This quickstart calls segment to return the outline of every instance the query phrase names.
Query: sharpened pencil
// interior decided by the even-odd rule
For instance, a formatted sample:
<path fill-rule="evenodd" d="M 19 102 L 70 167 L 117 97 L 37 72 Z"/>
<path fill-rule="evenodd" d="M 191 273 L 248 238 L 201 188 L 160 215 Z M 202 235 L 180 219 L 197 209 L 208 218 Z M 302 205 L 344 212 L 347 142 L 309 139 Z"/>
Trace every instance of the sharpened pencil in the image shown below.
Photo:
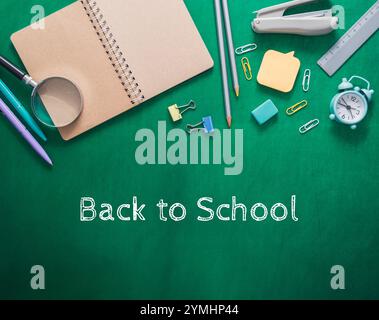
<path fill-rule="evenodd" d="M 232 119 L 231 112 L 230 97 L 228 83 L 228 79 L 226 63 L 225 48 L 224 41 L 223 26 L 222 22 L 221 5 L 221 0 L 214 0 L 215 6 L 216 17 L 217 25 L 217 30 L 219 47 L 221 67 L 222 71 L 223 91 L 224 95 L 224 99 L 226 118 L 229 128 L 231 127 Z"/>
<path fill-rule="evenodd" d="M 234 89 L 237 97 L 239 97 L 239 93 L 240 89 L 239 85 L 238 74 L 236 65 L 235 52 L 231 25 L 229 11 L 228 5 L 228 1 L 226 0 L 222 0 L 223 9 L 225 25 L 226 32 L 228 45 L 230 64 L 233 81 Z"/>

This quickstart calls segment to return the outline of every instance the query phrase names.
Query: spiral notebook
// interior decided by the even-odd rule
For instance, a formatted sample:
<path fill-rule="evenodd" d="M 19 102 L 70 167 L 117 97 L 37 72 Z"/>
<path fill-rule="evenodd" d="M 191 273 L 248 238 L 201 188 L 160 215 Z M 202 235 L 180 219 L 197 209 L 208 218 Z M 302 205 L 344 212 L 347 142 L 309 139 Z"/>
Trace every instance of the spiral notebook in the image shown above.
<path fill-rule="evenodd" d="M 45 18 L 45 30 L 39 30 L 30 26 L 13 34 L 11 39 L 30 75 L 38 81 L 51 76 L 64 76 L 80 86 L 84 99 L 84 109 L 79 119 L 73 124 L 59 130 L 63 139 L 69 140 L 126 111 L 138 106 L 145 101 L 213 67 L 213 61 L 183 1 L 177 0 L 85 0 L 76 2 Z"/>

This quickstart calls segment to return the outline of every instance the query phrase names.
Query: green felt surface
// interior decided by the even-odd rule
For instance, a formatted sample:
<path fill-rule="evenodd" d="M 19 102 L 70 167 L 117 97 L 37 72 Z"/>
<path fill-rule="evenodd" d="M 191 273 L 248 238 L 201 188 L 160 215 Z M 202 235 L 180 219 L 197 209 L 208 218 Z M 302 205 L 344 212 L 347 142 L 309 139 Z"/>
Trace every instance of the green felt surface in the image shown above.
<path fill-rule="evenodd" d="M 121 116 L 70 142 L 63 142 L 56 132 L 46 130 L 49 140 L 45 147 L 55 162 L 53 169 L 46 167 L 6 121 L 0 120 L 0 184 L 0 298 L 112 298 L 135 299 L 141 298 L 164 299 L 261 299 L 304 298 L 308 299 L 379 298 L 379 237 L 378 228 L 379 196 L 379 129 L 378 92 L 375 96 L 367 119 L 356 132 L 328 120 L 328 107 L 342 77 L 356 74 L 369 78 L 374 89 L 379 90 L 378 64 L 379 40 L 377 34 L 331 79 L 315 64 L 322 54 L 343 34 L 343 30 L 317 38 L 286 35 L 258 35 L 253 33 L 250 26 L 254 10 L 277 3 L 273 0 L 230 0 L 230 12 L 236 46 L 256 41 L 260 49 L 249 55 L 255 79 L 246 81 L 238 64 L 241 87 L 241 98 L 232 97 L 234 128 L 244 129 L 244 170 L 240 176 L 225 176 L 222 165 L 140 166 L 135 162 L 135 133 L 141 128 L 157 129 L 158 120 L 167 120 L 169 130 L 173 127 L 166 107 L 175 103 L 181 104 L 193 99 L 200 105 L 196 112 L 189 112 L 180 126 L 200 121 L 203 116 L 212 115 L 215 127 L 226 129 L 213 1 L 190 0 L 186 3 L 215 62 L 214 69 L 148 102 L 142 107 Z M 261 201 L 271 207 L 276 201 L 289 205 L 291 194 L 296 194 L 298 222 L 249 221 L 199 223 L 195 218 L 200 212 L 196 205 L 197 198 L 209 195 L 218 204 L 231 201 L 231 195 L 249 206 Z M 268 48 L 284 52 L 295 51 L 302 64 L 301 75 L 305 68 L 312 69 L 311 91 L 302 93 L 300 75 L 292 92 L 284 94 L 259 86 L 255 80 L 263 54 Z M 79 217 L 79 201 L 82 196 L 92 196 L 98 203 L 107 202 L 116 205 L 130 201 L 133 194 L 146 204 L 144 223 L 106 222 L 81 223 Z M 30 23 L 33 0 L 3 0 L 0 4 L 0 31 L 1 53 L 17 63 L 21 63 L 9 39 L 11 34 Z M 179 201 L 187 207 L 188 218 L 181 223 L 159 221 L 155 204 L 162 198 L 171 203 Z M 272 99 L 281 112 L 269 125 L 261 127 L 251 118 L 251 111 L 267 99 Z M 332 3 L 343 5 L 346 11 L 346 27 L 350 27 L 375 1 L 341 0 Z M 46 269 L 46 291 L 33 291 L 30 287 L 30 268 L 38 263 Z M 338 263 L 346 269 L 346 291 L 333 291 L 330 287 L 330 268 Z M 1 69 L 0 76 L 27 106 L 30 91 Z M 309 107 L 290 118 L 285 115 L 286 108 L 303 99 L 309 100 Z M 314 118 L 320 118 L 320 126 L 304 137 L 298 133 L 299 126 Z M 47 13 L 51 13 L 71 2 L 40 0 Z M 308 6 L 312 9 L 329 7 L 327 2 Z"/>

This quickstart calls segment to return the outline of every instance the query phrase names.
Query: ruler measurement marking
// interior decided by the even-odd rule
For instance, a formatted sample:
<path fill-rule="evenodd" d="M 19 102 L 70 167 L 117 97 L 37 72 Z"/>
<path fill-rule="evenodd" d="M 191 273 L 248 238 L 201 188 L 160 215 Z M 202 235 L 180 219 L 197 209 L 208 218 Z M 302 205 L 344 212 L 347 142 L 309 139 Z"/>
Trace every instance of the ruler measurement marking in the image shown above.
<path fill-rule="evenodd" d="M 334 46 L 331 47 L 328 51 L 318 62 L 321 68 L 331 76 L 372 36 L 376 31 L 378 27 L 378 23 L 375 19 L 379 9 L 379 1 L 377 1 L 337 42 Z M 348 46 L 349 42 L 353 42 L 352 45 Z M 341 50 L 347 46 L 345 51 Z"/>

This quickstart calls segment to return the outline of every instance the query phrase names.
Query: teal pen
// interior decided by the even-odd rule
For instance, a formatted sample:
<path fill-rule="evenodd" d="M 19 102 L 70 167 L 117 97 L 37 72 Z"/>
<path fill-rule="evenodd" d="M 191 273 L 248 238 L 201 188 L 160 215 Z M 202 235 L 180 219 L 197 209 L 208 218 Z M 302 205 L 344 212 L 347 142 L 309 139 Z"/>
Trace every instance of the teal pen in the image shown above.
<path fill-rule="evenodd" d="M 19 114 L 23 119 L 29 126 L 43 141 L 47 141 L 46 137 L 38 125 L 35 121 L 30 114 L 21 103 L 15 96 L 5 83 L 0 79 L 0 90 L 9 101 L 14 107 Z"/>

